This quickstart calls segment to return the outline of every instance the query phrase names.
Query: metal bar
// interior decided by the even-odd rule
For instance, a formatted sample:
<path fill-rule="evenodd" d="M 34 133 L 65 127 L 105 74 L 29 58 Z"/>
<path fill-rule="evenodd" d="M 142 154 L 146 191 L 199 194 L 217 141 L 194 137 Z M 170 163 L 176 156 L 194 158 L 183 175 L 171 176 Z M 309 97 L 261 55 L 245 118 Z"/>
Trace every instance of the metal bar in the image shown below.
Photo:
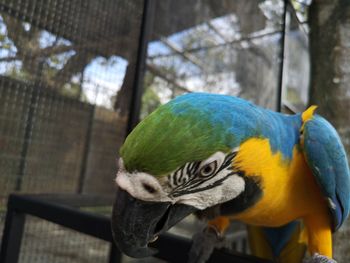
<path fill-rule="evenodd" d="M 50 201 L 45 200 L 42 195 L 27 195 L 11 194 L 8 203 L 8 213 L 5 224 L 5 229 L 0 256 L 1 254 L 0 263 L 15 263 L 19 253 L 19 246 L 23 231 L 24 221 L 24 214 L 29 214 L 47 220 L 51 222 L 112 243 L 113 247 L 111 246 L 109 262 L 119 262 L 121 255 L 117 248 L 114 246 L 113 241 L 110 224 L 110 219 L 105 216 L 88 213 L 54 202 L 53 198 L 49 198 Z M 187 255 L 191 245 L 191 241 L 182 237 L 176 236 L 172 234 L 162 234 L 156 242 L 152 243 L 152 246 L 158 249 L 158 253 L 154 256 L 172 263 L 181 263 L 187 261 Z M 237 254 L 221 250 L 215 250 L 209 260 L 208 263 L 221 262 L 228 262 L 247 263 L 251 262 L 262 263 L 266 263 L 270 261 L 241 254 Z M 1 261 L 6 255 L 9 259 L 9 254 L 13 257 L 8 261 Z M 15 212 L 16 217 L 13 216 Z M 6 254 L 10 251 L 12 253 Z"/>
<path fill-rule="evenodd" d="M 171 263 L 182 263 L 188 261 L 188 254 L 190 250 L 192 244 L 191 240 L 178 236 L 172 235 L 166 234 L 168 235 L 161 235 L 157 241 L 151 244 L 151 246 L 157 248 L 158 252 L 154 257 L 165 260 Z M 257 258 L 239 253 L 234 253 L 230 251 L 219 249 L 221 250 L 215 249 L 212 254 L 207 263 L 227 262 L 244 263 L 253 263 L 251 262 L 260 263 L 268 263 L 272 261 Z"/>
<path fill-rule="evenodd" d="M 276 109 L 279 113 L 281 111 L 282 103 L 282 94 L 283 84 L 284 64 L 285 44 L 286 23 L 286 17 L 288 4 L 288 0 L 284 0 L 284 5 L 282 19 L 282 28 L 280 45 L 279 64 L 279 72 L 278 81 L 277 92 Z"/>
<path fill-rule="evenodd" d="M 32 130 L 34 121 L 34 117 L 37 100 L 39 96 L 39 88 L 35 86 L 34 86 L 30 88 L 34 89 L 33 90 L 32 95 L 29 106 L 29 109 L 26 115 L 25 119 L 26 121 L 22 147 L 20 161 L 17 175 L 15 187 L 15 191 L 19 191 L 21 190 L 23 178 L 25 173 L 28 150 L 30 145 L 30 139 L 32 134 Z"/>
<path fill-rule="evenodd" d="M 11 206 L 11 200 L 8 201 L 8 206 L 2 240 L 0 254 L 0 263 L 17 263 L 19 258 L 21 242 L 23 234 L 24 227 L 25 221 L 25 214 L 20 212 L 15 211 Z"/>
<path fill-rule="evenodd" d="M 37 69 L 37 75 L 35 80 L 34 85 L 31 86 L 33 90 L 28 112 L 26 118 L 25 130 L 21 152 L 21 156 L 20 161 L 19 168 L 16 180 L 15 191 L 19 191 L 21 190 L 23 178 L 25 174 L 26 164 L 28 151 L 30 144 L 30 139 L 32 135 L 33 124 L 34 124 L 36 110 L 39 97 L 41 88 L 41 79 L 43 71 L 44 59 L 39 65 Z"/>
<path fill-rule="evenodd" d="M 122 262 L 122 254 L 118 248 L 117 248 L 113 242 L 112 242 L 110 247 L 109 262 L 110 263 L 118 263 Z"/>
<path fill-rule="evenodd" d="M 138 49 L 136 64 L 135 69 L 135 77 L 133 85 L 133 89 L 131 98 L 130 107 L 127 126 L 127 134 L 129 134 L 134 127 L 135 127 L 139 120 L 140 111 L 141 107 L 141 102 L 143 90 L 143 80 L 145 69 L 145 64 L 147 52 L 148 41 L 152 31 L 154 16 L 155 4 L 155 0 L 144 0 L 144 5 L 140 35 Z"/>
<path fill-rule="evenodd" d="M 91 104 L 89 115 L 88 124 L 85 141 L 84 145 L 83 154 L 81 165 L 80 176 L 79 174 L 77 189 L 77 193 L 81 194 L 83 192 L 84 182 L 85 182 L 88 159 L 90 151 L 90 147 L 92 135 L 93 126 L 95 113 L 95 106 Z"/>
<path fill-rule="evenodd" d="M 73 208 L 35 197 L 35 195 L 21 195 L 11 194 L 8 199 L 11 200 L 13 209 L 22 213 L 29 214 L 69 228 L 101 239 L 110 242 L 113 240 L 110 226 L 110 219 L 102 215 L 90 213 Z"/>

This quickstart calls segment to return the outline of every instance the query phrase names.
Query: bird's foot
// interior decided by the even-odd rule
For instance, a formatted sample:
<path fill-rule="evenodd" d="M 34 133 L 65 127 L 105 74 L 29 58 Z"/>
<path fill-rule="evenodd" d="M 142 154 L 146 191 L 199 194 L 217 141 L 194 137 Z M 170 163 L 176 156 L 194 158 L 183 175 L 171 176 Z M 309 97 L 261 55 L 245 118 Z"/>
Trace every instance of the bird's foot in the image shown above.
<path fill-rule="evenodd" d="M 210 257 L 212 253 L 215 248 L 223 248 L 226 244 L 226 239 L 218 232 L 216 228 L 208 226 L 203 229 L 205 230 L 195 234 L 192 238 L 192 246 L 190 250 L 188 259 L 188 263 L 205 263 Z"/>
<path fill-rule="evenodd" d="M 319 254 L 315 254 L 312 256 L 313 257 L 307 260 L 304 260 L 303 263 L 338 263 L 335 260 Z"/>

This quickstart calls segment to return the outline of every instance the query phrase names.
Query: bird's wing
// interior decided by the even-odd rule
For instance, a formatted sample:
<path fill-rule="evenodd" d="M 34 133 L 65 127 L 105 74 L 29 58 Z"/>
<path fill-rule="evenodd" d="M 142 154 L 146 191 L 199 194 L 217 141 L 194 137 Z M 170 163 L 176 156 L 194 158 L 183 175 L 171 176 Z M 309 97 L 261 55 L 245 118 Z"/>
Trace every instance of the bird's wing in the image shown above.
<path fill-rule="evenodd" d="M 345 150 L 343 145 L 336 131 L 330 123 L 316 114 L 304 123 L 303 128 L 303 147 L 306 160 L 322 191 L 322 192 L 328 201 L 329 207 L 333 217 L 333 231 L 337 230 L 341 225 L 349 214 L 350 192 L 350 179 L 349 168 Z"/>

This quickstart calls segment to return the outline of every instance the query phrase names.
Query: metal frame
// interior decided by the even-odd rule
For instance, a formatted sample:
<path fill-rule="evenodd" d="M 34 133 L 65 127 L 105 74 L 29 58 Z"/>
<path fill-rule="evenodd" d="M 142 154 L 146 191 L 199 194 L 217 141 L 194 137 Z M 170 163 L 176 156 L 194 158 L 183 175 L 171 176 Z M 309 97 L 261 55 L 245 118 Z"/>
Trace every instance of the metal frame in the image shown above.
<path fill-rule="evenodd" d="M 143 77 L 145 72 L 148 41 L 152 33 L 155 8 L 155 0 L 144 0 L 144 7 L 139 42 L 138 51 L 135 69 L 135 76 L 132 91 L 132 96 L 130 104 L 130 109 L 128 119 L 126 134 L 129 134 L 139 121 L 139 119 L 143 89 Z M 276 111 L 281 112 L 282 106 L 282 94 L 283 84 L 284 64 L 286 25 L 286 18 L 289 4 L 289 0 L 283 0 L 283 11 L 280 31 L 270 32 L 256 37 L 261 37 L 266 35 L 279 33 L 281 34 L 279 60 L 279 69 L 277 82 L 276 107 Z M 180 51 L 164 38 L 160 41 L 166 45 L 176 53 L 180 54 L 183 57 L 199 67 L 202 67 L 191 57 L 186 57 L 185 53 L 192 52 L 197 49 Z M 156 69 L 151 65 L 147 65 L 152 72 L 163 78 L 162 74 L 157 74 Z M 189 91 L 182 87 L 175 82 L 165 78 L 165 79 L 181 89 L 188 92 Z M 243 41 L 246 39 L 242 39 L 223 44 L 225 45 Z M 213 48 L 211 47 L 201 47 L 196 49 Z M 248 39 L 255 38 L 252 37 Z M 219 46 L 217 45 L 212 47 Z"/>
<path fill-rule="evenodd" d="M 93 196 L 83 195 L 71 195 L 64 199 L 64 195 L 49 194 L 45 195 L 40 194 L 34 195 L 11 194 L 8 199 L 7 212 L 0 254 L 0 263 L 17 263 L 19 257 L 21 242 L 24 230 L 26 215 L 31 215 L 100 239 L 111 243 L 109 262 L 114 263 L 121 262 L 122 258 L 122 253 L 114 246 L 109 217 L 82 211 L 74 207 L 81 203 L 85 205 L 89 202 L 97 200 Z M 152 245 L 160 251 L 154 257 L 173 263 L 182 263 L 187 261 L 187 255 L 191 245 L 191 240 L 171 234 L 164 234 Z M 211 263 L 220 262 L 224 263 L 227 262 L 246 263 L 250 262 L 257 263 L 266 263 L 271 261 L 264 260 L 250 256 L 221 250 L 215 250 L 208 262 Z M 100 204 L 107 201 L 101 199 Z M 70 203 L 74 206 L 67 205 Z"/>
<path fill-rule="evenodd" d="M 282 105 L 282 93 L 283 85 L 284 65 L 285 47 L 286 27 L 286 20 L 288 5 L 288 0 L 283 0 L 284 5 L 283 8 L 282 21 L 281 28 L 282 26 L 281 35 L 280 45 L 279 64 L 278 81 L 276 99 L 276 110 L 281 113 Z"/>
<path fill-rule="evenodd" d="M 90 153 L 90 149 L 92 134 L 94 122 L 95 112 L 95 105 L 91 105 L 89 115 L 88 124 L 84 146 L 83 156 L 82 159 L 80 173 L 78 180 L 77 186 L 77 190 L 76 191 L 81 194 L 83 191 L 86 174 L 88 159 Z"/>
<path fill-rule="evenodd" d="M 25 215 L 32 215 L 60 225 L 95 237 L 104 240 L 113 244 L 109 218 L 104 216 L 85 212 L 61 203 L 59 203 L 59 200 L 53 202 L 54 195 L 40 195 L 27 195 L 11 194 L 8 199 L 6 219 L 1 249 L 0 258 L 0 263 L 16 263 L 18 260 L 25 222 Z M 117 249 L 113 248 L 111 253 L 110 258 L 114 260 L 109 262 L 120 262 L 121 254 Z"/>
<path fill-rule="evenodd" d="M 31 215 L 103 240 L 111 244 L 109 258 L 110 263 L 121 262 L 122 254 L 114 244 L 110 224 L 110 218 L 104 216 L 81 211 L 74 206 L 74 198 L 69 201 L 57 197 L 57 195 L 29 195 L 11 194 L 8 199 L 7 212 L 0 253 L 0 263 L 17 263 L 19 257 L 21 242 L 24 231 L 26 215 Z M 145 64 L 148 40 L 151 34 L 154 16 L 155 0 L 144 0 L 144 5 L 137 57 L 135 68 L 134 82 L 132 88 L 132 93 L 127 128 L 127 135 L 138 122 L 141 105 L 141 101 L 143 89 L 142 84 L 146 65 Z M 154 245 L 160 252 L 154 256 L 172 263 L 182 263 L 187 261 L 187 255 L 191 245 L 191 241 L 182 237 L 164 233 Z M 270 261 L 264 260 L 249 256 L 240 254 L 234 254 L 230 252 L 222 250 L 215 250 L 208 262 L 229 262 L 244 263 L 252 262 L 261 263 Z M 288 1 L 284 0 L 284 9 L 282 25 L 281 47 L 280 58 L 280 74 L 278 86 L 277 102 L 277 110 L 281 109 L 281 102 L 283 75 L 284 47 L 285 31 L 285 23 Z M 91 130 L 88 130 L 86 154 L 83 159 L 83 166 L 81 173 L 77 191 L 81 194 L 83 186 L 83 179 L 85 175 L 85 166 L 88 156 L 88 146 L 91 135 Z M 22 173 L 25 168 L 25 158 L 28 146 L 24 145 L 22 152 L 23 163 L 20 165 L 19 177 L 16 188 L 20 189 Z M 26 130 L 25 137 L 29 137 L 31 126 L 31 121 L 29 121 Z M 35 111 L 33 110 L 28 114 L 32 115 Z M 36 96 L 33 96 L 33 105 Z"/>
<path fill-rule="evenodd" d="M 15 187 L 15 191 L 20 191 L 22 187 L 23 178 L 25 174 L 27 157 L 29 147 L 30 143 L 30 139 L 32 134 L 33 124 L 34 124 L 36 108 L 36 104 L 39 98 L 40 92 L 40 88 L 38 88 L 35 84 L 32 88 L 32 92 L 28 111 L 26 114 L 26 121 L 22 147 L 21 152 L 21 157 L 19 165 L 19 169 L 17 175 Z"/>
<path fill-rule="evenodd" d="M 155 8 L 155 0 L 144 0 L 144 6 L 141 25 L 140 32 L 138 48 L 137 56 L 136 60 L 134 82 L 132 87 L 132 91 L 129 114 L 128 119 L 126 134 L 129 134 L 139 121 L 140 112 L 141 108 L 141 104 L 143 89 L 143 79 L 145 71 L 148 42 L 152 33 L 152 29 L 153 25 Z"/>

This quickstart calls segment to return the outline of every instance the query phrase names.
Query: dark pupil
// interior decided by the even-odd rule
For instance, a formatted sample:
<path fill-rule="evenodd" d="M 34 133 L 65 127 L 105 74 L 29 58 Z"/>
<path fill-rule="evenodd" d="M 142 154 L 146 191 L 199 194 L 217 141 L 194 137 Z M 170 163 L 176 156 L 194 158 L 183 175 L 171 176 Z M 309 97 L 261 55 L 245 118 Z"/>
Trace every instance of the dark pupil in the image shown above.
<path fill-rule="evenodd" d="M 145 190 L 151 194 L 155 193 L 156 191 L 156 189 L 155 189 L 151 186 L 147 184 L 143 183 L 145 184 L 142 184 Z"/>
<path fill-rule="evenodd" d="M 206 174 L 210 173 L 212 170 L 211 166 L 209 165 L 207 165 L 204 169 L 203 173 L 204 172 Z"/>

